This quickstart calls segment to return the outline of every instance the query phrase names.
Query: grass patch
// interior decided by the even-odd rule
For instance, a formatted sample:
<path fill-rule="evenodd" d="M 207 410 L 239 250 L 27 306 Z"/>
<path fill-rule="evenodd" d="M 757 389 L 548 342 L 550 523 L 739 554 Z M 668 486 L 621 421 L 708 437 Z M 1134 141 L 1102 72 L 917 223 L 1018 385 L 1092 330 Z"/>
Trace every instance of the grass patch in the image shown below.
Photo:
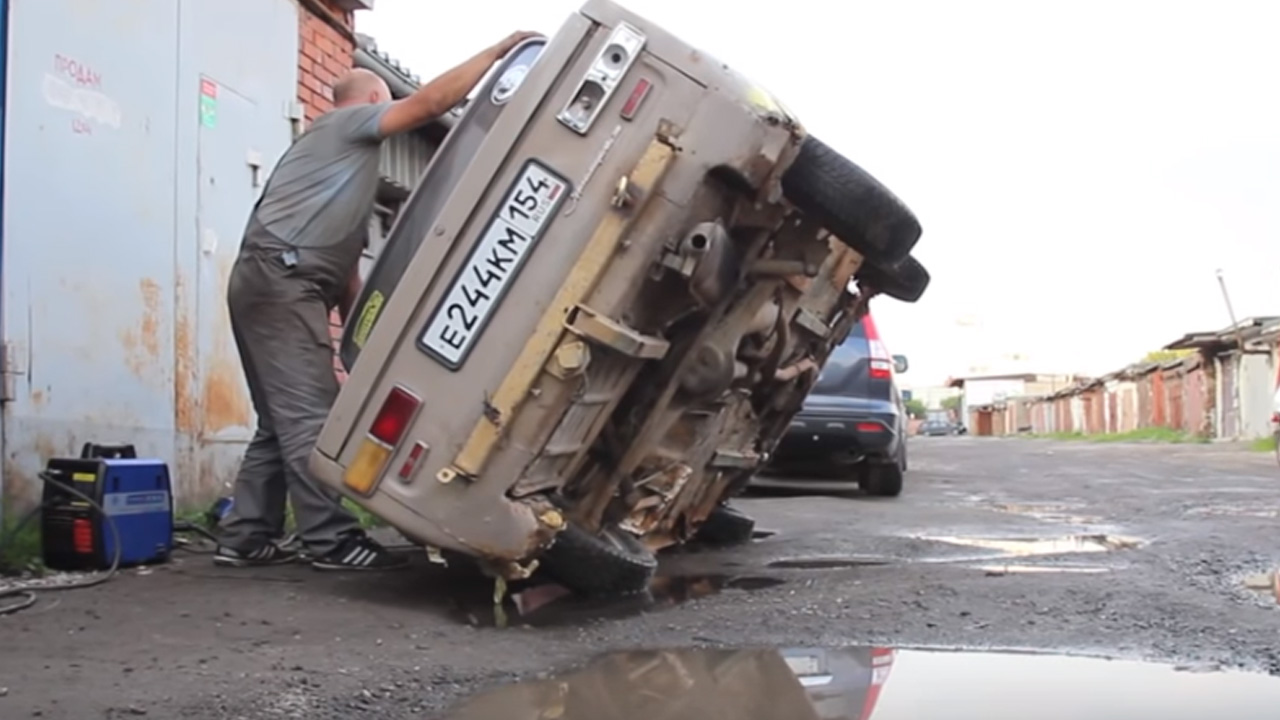
<path fill-rule="evenodd" d="M 361 528 L 367 529 L 386 527 L 386 522 L 348 499 L 344 498 L 342 501 L 345 508 L 354 515 L 359 521 Z"/>
<path fill-rule="evenodd" d="M 1276 441 L 1274 437 L 1268 436 L 1259 438 L 1251 442 L 1249 449 L 1255 452 L 1264 452 L 1269 453 L 1275 451 Z"/>
<path fill-rule="evenodd" d="M 1152 428 L 1142 428 L 1124 433 L 1106 434 L 1085 434 L 1080 432 L 1040 434 L 1029 437 L 1064 441 L 1080 441 L 1100 443 L 1153 443 L 1176 444 L 1204 444 L 1209 442 L 1208 438 L 1168 428 L 1154 427 Z"/>
<path fill-rule="evenodd" d="M 10 515 L 0 525 L 0 566 L 0 574 L 14 574 L 28 571 L 41 575 L 45 570 L 42 559 L 42 547 L 39 516 L 32 517 L 18 532 L 14 532 L 22 516 Z"/>

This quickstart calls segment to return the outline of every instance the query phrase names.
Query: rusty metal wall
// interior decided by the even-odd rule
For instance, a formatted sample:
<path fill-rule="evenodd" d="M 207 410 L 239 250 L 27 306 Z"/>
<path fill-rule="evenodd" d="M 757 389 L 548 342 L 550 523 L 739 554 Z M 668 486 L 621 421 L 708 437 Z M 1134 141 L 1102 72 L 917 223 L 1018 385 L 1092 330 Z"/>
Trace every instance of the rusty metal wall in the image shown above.
<path fill-rule="evenodd" d="M 1183 408 L 1184 404 L 1183 387 L 1183 379 L 1179 368 L 1165 369 L 1163 373 L 1165 390 L 1167 401 L 1166 409 L 1167 415 L 1167 427 L 1179 430 L 1184 429 Z"/>
<path fill-rule="evenodd" d="M 1184 411 L 1185 421 L 1184 429 L 1190 433 L 1201 436 L 1212 437 L 1212 424 L 1209 410 L 1210 406 L 1210 387 L 1204 364 L 1200 363 L 1188 369 L 1183 379 L 1185 403 Z"/>
<path fill-rule="evenodd" d="M 233 473 L 253 418 L 223 310 L 226 273 L 262 176 L 288 144 L 291 128 L 285 110 L 295 94 L 298 20 L 292 0 L 132 0 L 128 2 L 38 1 L 13 3 L 10 18 L 5 174 L 8 181 L 4 221 L 3 312 L 15 396 L 4 407 L 5 494 L 30 503 L 38 490 L 33 477 L 49 457 L 75 454 L 83 441 L 126 441 L 171 463 L 180 500 L 211 492 Z"/>

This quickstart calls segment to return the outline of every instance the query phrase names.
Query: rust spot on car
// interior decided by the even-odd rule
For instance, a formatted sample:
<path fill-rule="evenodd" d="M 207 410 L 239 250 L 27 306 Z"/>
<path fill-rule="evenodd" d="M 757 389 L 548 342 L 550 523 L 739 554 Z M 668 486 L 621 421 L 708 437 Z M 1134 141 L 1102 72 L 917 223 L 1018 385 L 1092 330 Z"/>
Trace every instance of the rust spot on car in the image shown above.
<path fill-rule="evenodd" d="M 242 381 L 242 373 L 239 365 L 223 357 L 217 357 L 210 364 L 207 377 L 204 382 L 202 402 L 203 414 L 203 428 L 205 432 L 214 432 L 231 427 L 246 427 L 250 425 L 251 405 Z"/>

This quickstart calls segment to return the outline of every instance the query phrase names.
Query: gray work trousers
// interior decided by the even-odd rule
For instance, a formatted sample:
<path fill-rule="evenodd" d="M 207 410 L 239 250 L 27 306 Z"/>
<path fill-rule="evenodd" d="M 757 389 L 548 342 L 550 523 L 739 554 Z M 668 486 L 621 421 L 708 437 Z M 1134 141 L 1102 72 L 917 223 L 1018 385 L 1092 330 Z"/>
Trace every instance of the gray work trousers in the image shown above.
<path fill-rule="evenodd" d="M 307 462 L 338 392 L 328 320 L 329 308 L 318 285 L 306 277 L 305 268 L 287 268 L 278 249 L 258 246 L 247 240 L 231 272 L 227 293 L 230 321 L 259 423 L 248 446 L 235 481 L 233 509 L 223 523 L 219 539 L 224 546 L 246 552 L 279 535 L 284 523 L 286 494 L 292 504 L 299 537 L 312 554 L 331 552 L 347 533 L 360 531 L 358 520 L 341 505 L 340 496 L 311 479 Z"/>

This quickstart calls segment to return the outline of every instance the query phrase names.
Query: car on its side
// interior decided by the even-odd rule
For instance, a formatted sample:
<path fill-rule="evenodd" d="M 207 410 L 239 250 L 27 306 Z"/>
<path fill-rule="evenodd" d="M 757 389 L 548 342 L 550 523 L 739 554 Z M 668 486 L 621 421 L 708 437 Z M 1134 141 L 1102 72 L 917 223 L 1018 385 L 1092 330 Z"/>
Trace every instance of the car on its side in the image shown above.
<path fill-rule="evenodd" d="M 906 372 L 909 364 L 904 356 L 890 356 L 871 315 L 867 314 L 851 331 L 846 340 L 833 351 L 811 391 L 772 454 L 766 471 L 752 479 L 751 487 L 790 489 L 824 492 L 860 489 L 870 495 L 892 497 L 901 493 L 907 468 L 907 414 L 895 375 Z"/>

